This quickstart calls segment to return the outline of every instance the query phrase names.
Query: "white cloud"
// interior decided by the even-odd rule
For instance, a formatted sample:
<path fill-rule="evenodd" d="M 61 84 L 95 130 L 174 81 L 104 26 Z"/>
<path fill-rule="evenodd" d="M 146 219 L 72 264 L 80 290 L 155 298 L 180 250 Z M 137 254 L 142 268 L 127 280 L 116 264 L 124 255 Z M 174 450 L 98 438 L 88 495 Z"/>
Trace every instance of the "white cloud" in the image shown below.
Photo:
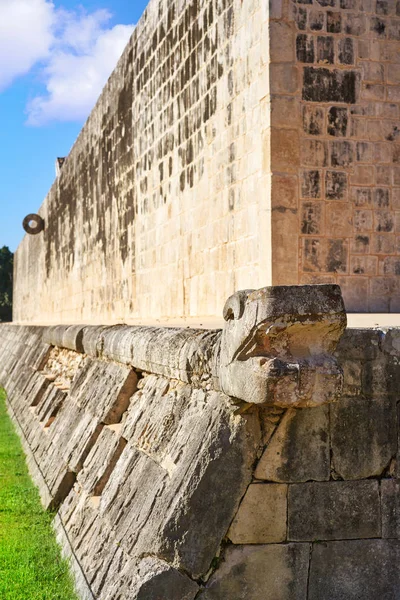
<path fill-rule="evenodd" d="M 53 121 L 80 121 L 85 119 L 94 105 L 103 87 L 116 64 L 133 31 L 133 25 L 123 25 L 109 26 L 111 15 L 108 10 L 99 10 L 88 14 L 82 9 L 78 11 L 69 11 L 56 8 L 51 0 L 0 0 L 0 91 L 6 88 L 18 77 L 27 73 L 36 65 L 38 75 L 45 85 L 45 92 L 33 98 L 29 103 L 27 108 L 28 118 L 27 123 L 31 125 L 41 125 Z"/>
<path fill-rule="evenodd" d="M 106 28 L 111 15 L 105 11 L 98 11 L 90 15 L 79 16 L 63 14 L 66 23 L 54 46 L 52 53 L 44 69 L 46 84 L 46 94 L 35 98 L 28 104 L 28 125 L 40 125 L 55 120 L 59 121 L 82 120 L 86 118 L 96 101 L 102 89 L 123 51 L 133 31 L 133 26 L 117 25 L 112 28 Z"/>
<path fill-rule="evenodd" d="M 0 92 L 7 87 L 19 76 L 26 74 L 36 62 L 48 56 L 53 39 L 53 28 L 55 24 L 55 12 L 53 3 L 46 0 L 0 0 Z"/>

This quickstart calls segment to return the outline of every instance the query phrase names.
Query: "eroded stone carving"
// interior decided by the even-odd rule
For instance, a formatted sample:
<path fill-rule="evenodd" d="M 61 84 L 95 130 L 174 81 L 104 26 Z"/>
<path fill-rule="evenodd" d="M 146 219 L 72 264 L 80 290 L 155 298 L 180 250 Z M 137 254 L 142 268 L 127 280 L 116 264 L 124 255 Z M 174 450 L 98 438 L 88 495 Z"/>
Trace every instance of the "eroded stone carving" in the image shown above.
<path fill-rule="evenodd" d="M 253 290 L 239 291 L 227 300 L 224 310 L 225 327 L 222 334 L 220 364 L 220 385 L 224 393 L 250 403 L 273 405 L 284 407 L 305 407 L 316 406 L 335 401 L 340 395 L 343 383 L 342 371 L 333 355 L 336 346 L 346 327 L 346 315 L 340 287 L 335 285 L 308 286 L 276 286 Z"/>

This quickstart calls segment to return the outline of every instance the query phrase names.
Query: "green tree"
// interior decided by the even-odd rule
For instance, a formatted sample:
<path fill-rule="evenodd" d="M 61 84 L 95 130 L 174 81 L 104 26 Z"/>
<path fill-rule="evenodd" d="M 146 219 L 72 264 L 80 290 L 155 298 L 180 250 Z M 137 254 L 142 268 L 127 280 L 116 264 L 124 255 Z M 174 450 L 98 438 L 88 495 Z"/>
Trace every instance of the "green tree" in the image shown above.
<path fill-rule="evenodd" d="M 13 274 L 13 254 L 6 245 L 0 248 L 0 321 L 12 321 L 12 296 Z"/>

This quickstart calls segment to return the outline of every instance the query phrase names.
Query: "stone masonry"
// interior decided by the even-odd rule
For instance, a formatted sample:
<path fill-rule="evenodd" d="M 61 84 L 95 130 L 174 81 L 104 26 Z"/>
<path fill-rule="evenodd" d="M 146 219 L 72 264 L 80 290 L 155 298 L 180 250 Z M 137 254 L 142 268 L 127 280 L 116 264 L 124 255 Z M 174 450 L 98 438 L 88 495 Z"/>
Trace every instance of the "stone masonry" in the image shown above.
<path fill-rule="evenodd" d="M 57 510 L 55 526 L 65 553 L 71 557 L 80 598 L 106 600 L 351 600 L 396 600 L 400 595 L 399 562 L 400 510 L 398 472 L 398 391 L 400 383 L 400 330 L 345 329 L 345 317 L 339 290 L 335 285 L 239 291 L 226 302 L 224 331 L 120 326 L 79 326 L 37 327 L 2 325 L 0 329 L 0 381 L 7 391 L 9 409 L 19 432 L 44 504 Z M 227 364 L 234 365 L 235 396 L 222 391 Z M 261 370 L 269 386 L 257 387 Z M 243 376 L 250 382 L 250 388 L 237 383 Z M 332 394 L 328 388 L 332 376 L 336 383 Z"/>
<path fill-rule="evenodd" d="M 43 233 L 26 236 L 15 255 L 15 320 L 24 323 L 132 323 L 219 317 L 226 298 L 237 290 L 280 284 L 337 283 L 342 287 L 347 311 L 391 312 L 399 310 L 400 236 L 400 156 L 399 120 L 400 84 L 400 7 L 395 0 L 151 0 L 127 47 L 39 211 L 46 224 Z"/>
<path fill-rule="evenodd" d="M 400 293 L 399 281 L 400 157 L 399 109 L 400 95 L 400 4 L 394 0 L 304 0 L 285 2 L 271 0 L 270 31 L 271 134 L 266 143 L 271 144 L 273 284 L 287 283 L 336 282 L 341 286 L 347 309 L 354 312 L 398 312 Z"/>

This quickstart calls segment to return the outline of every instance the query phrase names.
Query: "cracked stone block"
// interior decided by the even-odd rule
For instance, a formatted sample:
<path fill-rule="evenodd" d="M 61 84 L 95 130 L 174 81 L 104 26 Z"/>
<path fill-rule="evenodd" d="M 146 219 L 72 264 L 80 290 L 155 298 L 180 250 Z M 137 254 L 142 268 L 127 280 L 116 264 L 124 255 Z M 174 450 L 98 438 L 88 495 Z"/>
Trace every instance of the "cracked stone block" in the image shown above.
<path fill-rule="evenodd" d="M 252 484 L 249 487 L 241 503 L 238 511 L 232 523 L 227 535 L 230 540 L 235 544 L 260 544 L 281 542 L 286 539 L 287 521 L 287 485 L 281 484 Z"/>
<path fill-rule="evenodd" d="M 270 545 L 227 547 L 223 561 L 204 589 L 199 595 L 199 600 L 307 600 L 307 576 L 308 572 L 310 548 L 310 544 L 272 544 Z"/>
<path fill-rule="evenodd" d="M 278 482 L 304 482 L 310 480 L 322 481 L 330 479 L 329 418 L 329 410 L 327 406 L 308 409 L 289 409 L 285 414 L 277 430 L 270 441 L 259 462 L 255 471 L 255 478 Z"/>
<path fill-rule="evenodd" d="M 288 493 L 288 540 L 293 541 L 353 539 L 381 537 L 380 499 L 379 494 L 379 483 L 374 480 L 363 481 L 343 482 L 344 481 L 316 482 L 290 485 Z"/>

